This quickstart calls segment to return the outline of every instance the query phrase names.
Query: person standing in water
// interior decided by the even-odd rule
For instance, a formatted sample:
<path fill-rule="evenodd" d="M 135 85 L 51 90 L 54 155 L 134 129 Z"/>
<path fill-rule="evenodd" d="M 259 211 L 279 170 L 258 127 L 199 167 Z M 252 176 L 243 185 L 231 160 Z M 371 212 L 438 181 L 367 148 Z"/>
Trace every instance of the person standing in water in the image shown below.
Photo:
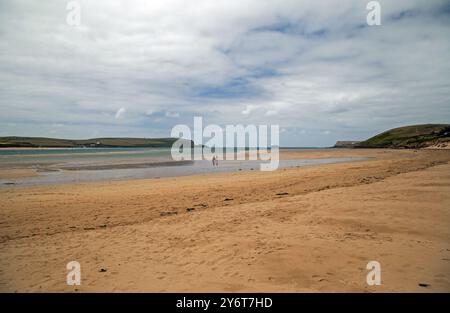
<path fill-rule="evenodd" d="M 213 156 L 212 161 L 213 168 L 215 166 L 216 162 L 216 158 L 217 157 Z"/>

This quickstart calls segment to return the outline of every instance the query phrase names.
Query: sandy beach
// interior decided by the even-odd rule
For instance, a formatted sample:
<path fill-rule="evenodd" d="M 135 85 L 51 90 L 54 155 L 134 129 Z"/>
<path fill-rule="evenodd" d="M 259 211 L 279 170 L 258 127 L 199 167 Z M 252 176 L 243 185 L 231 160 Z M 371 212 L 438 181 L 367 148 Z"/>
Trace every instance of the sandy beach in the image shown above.
<path fill-rule="evenodd" d="M 281 157 L 285 159 L 356 157 L 369 159 L 362 161 L 280 169 L 274 172 L 247 171 L 167 178 L 93 182 L 42 186 L 7 186 L 0 189 L 0 291 L 115 292 L 123 291 L 172 292 L 224 291 L 229 292 L 265 291 L 286 292 L 350 291 L 363 292 L 405 291 L 410 292 L 450 292 L 450 150 L 379 150 L 359 149 L 349 150 L 330 149 L 313 151 L 283 151 Z M 81 286 L 66 285 L 66 264 L 73 259 L 81 264 Z M 382 285 L 367 286 L 367 263 L 373 260 L 380 262 Z M 37 174 L 18 169 L 3 169 L 10 178 Z"/>

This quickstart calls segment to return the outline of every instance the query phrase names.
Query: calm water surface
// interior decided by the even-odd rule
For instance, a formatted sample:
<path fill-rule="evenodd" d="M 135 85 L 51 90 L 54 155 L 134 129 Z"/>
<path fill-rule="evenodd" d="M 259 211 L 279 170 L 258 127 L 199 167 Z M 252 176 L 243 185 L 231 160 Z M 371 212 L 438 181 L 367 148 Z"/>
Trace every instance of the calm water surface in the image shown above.
<path fill-rule="evenodd" d="M 20 149 L 0 150 L 0 169 L 29 168 L 37 170 L 40 174 L 39 176 L 16 179 L 0 179 L 0 186 L 18 186 L 95 181 L 104 180 L 113 180 L 155 178 L 203 174 L 217 172 L 250 171 L 259 169 L 262 162 L 266 163 L 269 161 L 237 160 L 219 160 L 219 167 L 213 167 L 210 161 L 204 160 L 195 161 L 173 162 L 170 152 L 170 148 L 75 148 L 73 149 Z M 366 158 L 328 158 L 326 159 L 312 159 L 280 160 L 279 168 L 326 164 L 363 160 Z"/>

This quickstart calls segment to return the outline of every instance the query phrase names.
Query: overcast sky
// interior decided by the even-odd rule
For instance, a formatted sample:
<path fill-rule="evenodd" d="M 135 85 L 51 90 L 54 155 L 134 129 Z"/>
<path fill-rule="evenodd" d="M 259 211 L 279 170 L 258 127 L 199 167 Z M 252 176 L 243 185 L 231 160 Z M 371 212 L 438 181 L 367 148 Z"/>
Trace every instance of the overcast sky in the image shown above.
<path fill-rule="evenodd" d="M 111 0 L 81 1 L 81 25 L 75 28 L 66 23 L 68 1 L 0 0 L 0 135 L 43 136 L 66 138 L 114 137 L 168 137 L 173 126 L 180 123 L 192 125 L 194 116 L 203 116 L 204 123 L 229 124 L 280 124 L 282 146 L 330 146 L 337 140 L 353 140 L 364 139 L 386 129 L 407 124 L 450 122 L 450 1 L 417 0 L 381 1 L 381 26 L 367 26 L 366 19 L 368 1 L 234 0 L 213 1 L 183 0 Z"/>

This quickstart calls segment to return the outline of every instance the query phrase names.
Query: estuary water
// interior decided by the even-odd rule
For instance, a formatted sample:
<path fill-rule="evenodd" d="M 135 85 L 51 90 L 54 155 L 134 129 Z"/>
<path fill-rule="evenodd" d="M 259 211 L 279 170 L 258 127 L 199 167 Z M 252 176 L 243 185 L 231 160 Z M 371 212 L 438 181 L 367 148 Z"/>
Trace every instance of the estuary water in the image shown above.
<path fill-rule="evenodd" d="M 8 179 L 0 177 L 0 186 L 19 186 L 111 180 L 142 179 L 205 174 L 219 172 L 258 171 L 261 164 L 270 162 L 257 160 L 235 160 L 234 156 L 246 154 L 244 149 L 238 149 L 232 153 L 233 149 L 226 151 L 227 160 L 219 160 L 219 166 L 213 167 L 210 160 L 191 160 L 174 161 L 171 155 L 170 148 L 56 148 L 54 149 L 0 149 L 0 170 L 29 169 L 37 171 L 39 175 L 35 176 Z M 325 164 L 364 160 L 364 158 L 322 158 L 320 159 L 296 159 L 279 161 L 279 168 Z M 283 153 L 282 147 L 279 153 Z"/>

